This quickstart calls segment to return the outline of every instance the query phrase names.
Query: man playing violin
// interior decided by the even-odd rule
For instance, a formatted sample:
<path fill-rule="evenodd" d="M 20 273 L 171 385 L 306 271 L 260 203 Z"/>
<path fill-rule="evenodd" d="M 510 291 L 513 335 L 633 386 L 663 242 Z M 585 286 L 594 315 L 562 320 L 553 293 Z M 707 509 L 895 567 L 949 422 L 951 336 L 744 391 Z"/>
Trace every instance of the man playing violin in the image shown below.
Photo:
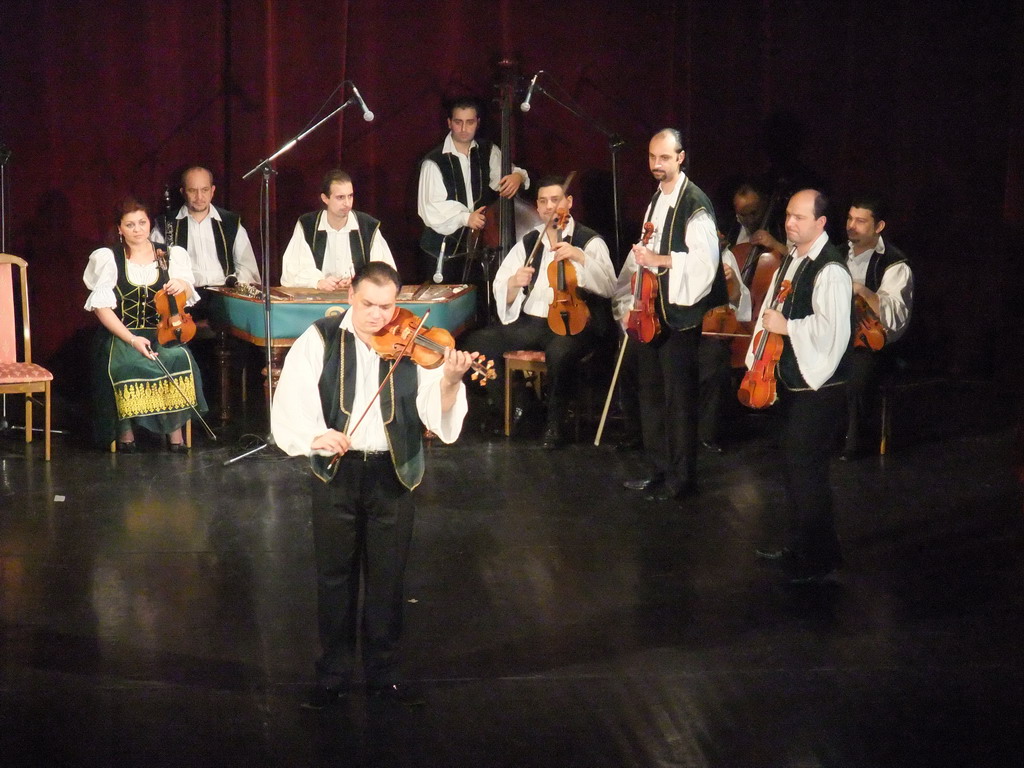
<path fill-rule="evenodd" d="M 654 135 L 649 144 L 649 169 L 659 185 L 647 209 L 644 221 L 654 224 L 654 234 L 648 245 L 634 244 L 618 277 L 615 305 L 616 317 L 626 317 L 632 302 L 631 278 L 640 268 L 650 269 L 657 277 L 658 289 L 657 308 L 662 333 L 649 343 L 635 342 L 638 361 L 642 437 L 649 475 L 625 481 L 625 488 L 645 492 L 645 500 L 654 501 L 681 499 L 696 492 L 699 377 L 698 349 L 704 314 L 711 308 L 729 303 L 711 200 L 681 171 L 685 156 L 679 131 L 667 128 Z"/>
<path fill-rule="evenodd" d="M 883 240 L 881 234 L 886 225 L 885 203 L 879 197 L 866 196 L 853 199 L 847 218 L 846 229 L 848 240 L 847 265 L 852 275 L 854 295 L 862 298 L 880 322 L 885 334 L 885 346 L 876 352 L 867 347 L 854 346 L 851 376 L 848 386 L 847 403 L 848 424 L 842 459 L 847 460 L 859 457 L 866 449 L 863 433 L 868 416 L 872 413 L 878 379 L 892 364 L 892 345 L 904 335 L 909 324 L 913 300 L 913 275 L 907 256 L 890 242 Z"/>
<path fill-rule="evenodd" d="M 380 222 L 368 214 L 354 210 L 354 192 L 352 177 L 343 170 L 335 169 L 325 174 L 321 188 L 322 210 L 300 215 L 282 258 L 281 285 L 288 287 L 305 287 L 328 291 L 343 291 L 348 289 L 354 273 L 368 261 L 381 261 L 395 268 L 395 262 L 389 247 L 380 231 Z"/>
<path fill-rule="evenodd" d="M 777 389 L 785 415 L 780 442 L 782 465 L 789 505 L 789 543 L 780 550 L 758 550 L 759 557 L 782 562 L 792 583 L 818 582 L 841 564 L 840 548 L 835 526 L 829 472 L 831 445 L 840 425 L 850 367 L 852 282 L 842 254 L 831 244 L 825 231 L 828 199 L 815 189 L 804 189 L 793 195 L 786 207 L 786 234 L 795 249 L 774 275 L 768 297 L 776 296 L 782 280 L 788 280 L 792 287 L 780 311 L 767 307 L 758 319 L 746 360 L 748 367 L 753 367 L 756 334 L 763 330 L 782 336 L 783 345 L 781 357 L 777 364 Z"/>
<path fill-rule="evenodd" d="M 536 209 L 543 223 L 532 229 L 512 248 L 500 266 L 493 281 L 493 293 L 500 323 L 474 332 L 467 340 L 467 345 L 490 359 L 501 360 L 504 352 L 512 350 L 544 350 L 549 383 L 546 423 L 543 439 L 544 448 L 554 449 L 563 443 L 562 424 L 572 384 L 572 370 L 600 339 L 600 303 L 591 297 L 611 298 L 616 278 L 607 246 L 598 234 L 567 215 L 559 236 L 557 212 L 569 213 L 574 199 L 565 193 L 563 177 L 547 176 L 538 184 Z M 572 263 L 582 300 L 590 299 L 594 305 L 591 322 L 579 333 L 561 335 L 548 326 L 548 313 L 555 294 L 548 276 L 548 266 L 564 259 Z M 606 317 L 610 311 L 607 304 L 603 310 Z"/>
<path fill-rule="evenodd" d="M 396 653 L 402 627 L 404 573 L 413 530 L 414 512 L 413 492 L 424 475 L 423 427 L 448 444 L 458 438 L 467 409 L 463 376 L 473 361 L 469 353 L 446 348 L 442 365 L 431 370 L 417 366 L 409 359 L 401 359 L 381 389 L 391 364 L 376 353 L 373 338 L 396 314 L 399 274 L 387 263 L 372 261 L 357 270 L 351 284 L 350 309 L 341 316 L 320 319 L 299 337 L 288 353 L 273 399 L 271 426 L 276 444 L 290 456 L 308 456 L 312 466 L 312 525 L 318 589 L 318 622 L 322 654 L 316 665 L 317 683 L 305 707 L 318 709 L 338 703 L 349 691 L 357 642 L 359 579 L 363 574 L 364 600 L 361 627 L 362 661 L 369 694 L 413 704 L 417 696 L 399 680 Z"/>
<path fill-rule="evenodd" d="M 511 173 L 501 176 L 502 157 L 500 148 L 489 141 L 475 138 L 481 122 L 478 102 L 470 98 L 459 98 L 451 104 L 447 121 L 449 132 L 442 144 L 431 151 L 421 162 L 417 198 L 417 212 L 425 227 L 420 243 L 421 251 L 420 278 L 428 281 L 435 271 L 443 242 L 446 258 L 461 254 L 468 248 L 471 232 L 483 230 L 486 222 L 485 209 L 499 197 L 513 198 L 521 187 L 530 188 L 529 176 L 525 170 L 512 166 Z M 443 282 L 454 282 L 455 269 L 442 265 Z"/>

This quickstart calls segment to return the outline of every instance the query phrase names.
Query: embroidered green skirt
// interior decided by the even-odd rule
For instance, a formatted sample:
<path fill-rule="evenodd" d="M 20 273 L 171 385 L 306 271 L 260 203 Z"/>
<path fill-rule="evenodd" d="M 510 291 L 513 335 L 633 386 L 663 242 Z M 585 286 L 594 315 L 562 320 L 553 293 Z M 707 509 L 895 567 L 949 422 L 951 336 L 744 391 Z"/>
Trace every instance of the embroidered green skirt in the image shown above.
<path fill-rule="evenodd" d="M 168 434 L 183 426 L 194 415 L 190 406 L 205 414 L 208 410 L 202 389 L 201 375 L 193 357 L 185 346 L 163 347 L 156 341 L 156 329 L 135 329 L 132 333 L 148 338 L 153 349 L 171 374 L 171 381 L 157 362 L 149 359 L 104 329 L 100 329 L 94 349 L 94 433 L 100 445 L 107 444 L 129 428 L 138 426 L 158 434 Z"/>

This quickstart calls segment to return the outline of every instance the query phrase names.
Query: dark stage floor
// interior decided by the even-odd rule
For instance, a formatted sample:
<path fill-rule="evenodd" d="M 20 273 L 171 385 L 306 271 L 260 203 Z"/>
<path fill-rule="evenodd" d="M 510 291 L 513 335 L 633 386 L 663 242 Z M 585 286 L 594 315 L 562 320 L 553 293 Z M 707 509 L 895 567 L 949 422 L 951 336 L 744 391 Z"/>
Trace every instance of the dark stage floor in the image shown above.
<path fill-rule="evenodd" d="M 1010 470 L 1012 410 L 984 389 L 963 388 L 936 410 L 944 425 L 898 437 L 892 455 L 832 466 L 846 565 L 835 584 L 794 589 L 752 555 L 755 546 L 775 541 L 782 491 L 765 416 L 741 416 L 734 425 L 738 438 L 724 456 L 701 456 L 702 495 L 683 507 L 645 503 L 620 488 L 620 480 L 636 474 L 639 457 L 581 443 L 550 454 L 525 437 L 485 439 L 473 424 L 457 446 L 431 446 L 408 574 L 404 672 L 425 690 L 427 705 L 410 709 L 357 697 L 324 715 L 300 711 L 317 650 L 306 465 L 270 450 L 225 469 L 221 462 L 240 452 L 239 427 L 228 428 L 217 448 L 199 435 L 193 456 L 104 454 L 55 437 L 53 463 L 43 462 L 41 441 L 26 451 L 17 433 L 0 438 L 0 766 L 297 766 L 314 765 L 517 766 L 1017 766 L 1024 751 L 1024 577 L 1021 496 Z"/>

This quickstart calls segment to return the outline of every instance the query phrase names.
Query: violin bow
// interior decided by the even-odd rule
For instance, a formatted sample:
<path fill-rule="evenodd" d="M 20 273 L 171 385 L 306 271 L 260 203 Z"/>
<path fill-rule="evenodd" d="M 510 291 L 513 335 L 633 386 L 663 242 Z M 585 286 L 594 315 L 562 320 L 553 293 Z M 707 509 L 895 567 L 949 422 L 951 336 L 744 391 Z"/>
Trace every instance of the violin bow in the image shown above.
<path fill-rule="evenodd" d="M 168 369 L 162 361 L 156 352 L 153 358 L 156 361 L 164 372 L 168 380 L 174 386 L 185 402 L 201 423 L 212 440 L 217 441 L 216 435 L 198 411 L 195 406 L 191 404 L 189 400 Z"/>
<path fill-rule="evenodd" d="M 429 307 L 425 312 L 420 323 L 416 327 L 409 339 L 396 357 L 387 373 L 381 382 L 377 390 L 348 434 L 350 437 L 358 428 L 370 409 L 378 399 L 384 387 L 392 377 L 395 370 L 400 361 L 404 358 L 413 345 L 430 314 L 431 310 Z M 335 454 L 328 467 L 333 469 L 343 454 Z"/>

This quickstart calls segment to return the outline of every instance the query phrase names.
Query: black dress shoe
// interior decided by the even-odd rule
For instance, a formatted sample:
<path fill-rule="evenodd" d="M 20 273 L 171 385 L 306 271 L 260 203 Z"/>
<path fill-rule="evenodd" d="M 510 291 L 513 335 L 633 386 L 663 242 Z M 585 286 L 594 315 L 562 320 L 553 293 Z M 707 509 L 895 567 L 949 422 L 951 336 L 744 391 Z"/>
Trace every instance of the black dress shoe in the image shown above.
<path fill-rule="evenodd" d="M 656 475 L 643 478 L 631 479 L 623 481 L 623 487 L 628 490 L 639 491 L 647 491 L 652 490 L 659 486 L 663 483 L 663 477 Z"/>
<path fill-rule="evenodd" d="M 544 432 L 542 442 L 543 448 L 547 450 L 553 450 L 565 444 L 565 440 L 558 427 L 550 426 Z"/>
<path fill-rule="evenodd" d="M 700 443 L 702 447 L 706 450 L 711 453 L 719 454 L 723 454 L 724 452 L 723 448 L 717 442 L 713 441 L 706 441 L 702 440 Z"/>
<path fill-rule="evenodd" d="M 116 449 L 118 453 L 133 454 L 138 452 L 137 443 L 133 440 L 131 441 L 118 441 L 116 445 Z"/>
<path fill-rule="evenodd" d="M 834 567 L 829 568 L 802 572 L 798 571 L 788 575 L 787 580 L 788 584 L 797 586 L 806 585 L 820 585 L 830 582 L 836 574 L 838 568 Z"/>
<path fill-rule="evenodd" d="M 339 704 L 348 696 L 348 688 L 344 686 L 335 688 L 317 685 L 311 691 L 306 701 L 300 703 L 300 708 L 319 711 Z"/>
<path fill-rule="evenodd" d="M 651 493 L 645 495 L 644 500 L 650 502 L 681 501 L 697 494 L 696 486 L 691 484 L 683 487 L 682 489 L 674 490 L 664 484 L 658 489 Z"/>
<path fill-rule="evenodd" d="M 190 451 L 189 447 L 184 444 L 184 442 L 179 443 L 170 443 L 168 447 L 168 451 L 174 454 L 187 455 Z"/>
<path fill-rule="evenodd" d="M 628 452 L 640 450 L 642 447 L 642 440 L 639 438 L 626 438 L 615 445 L 615 450 L 619 452 Z"/>
<path fill-rule="evenodd" d="M 421 691 L 417 687 L 407 683 L 395 683 L 388 685 L 367 685 L 367 693 L 373 699 L 400 704 L 407 706 L 419 706 L 427 703 Z"/>
<path fill-rule="evenodd" d="M 856 461 L 860 459 L 864 458 L 868 455 L 868 451 L 865 449 L 844 449 L 840 456 L 840 460 L 846 462 Z"/>
<path fill-rule="evenodd" d="M 757 558 L 770 561 L 779 561 L 793 558 L 793 551 L 786 547 L 778 549 L 759 548 L 755 549 L 755 554 Z"/>

